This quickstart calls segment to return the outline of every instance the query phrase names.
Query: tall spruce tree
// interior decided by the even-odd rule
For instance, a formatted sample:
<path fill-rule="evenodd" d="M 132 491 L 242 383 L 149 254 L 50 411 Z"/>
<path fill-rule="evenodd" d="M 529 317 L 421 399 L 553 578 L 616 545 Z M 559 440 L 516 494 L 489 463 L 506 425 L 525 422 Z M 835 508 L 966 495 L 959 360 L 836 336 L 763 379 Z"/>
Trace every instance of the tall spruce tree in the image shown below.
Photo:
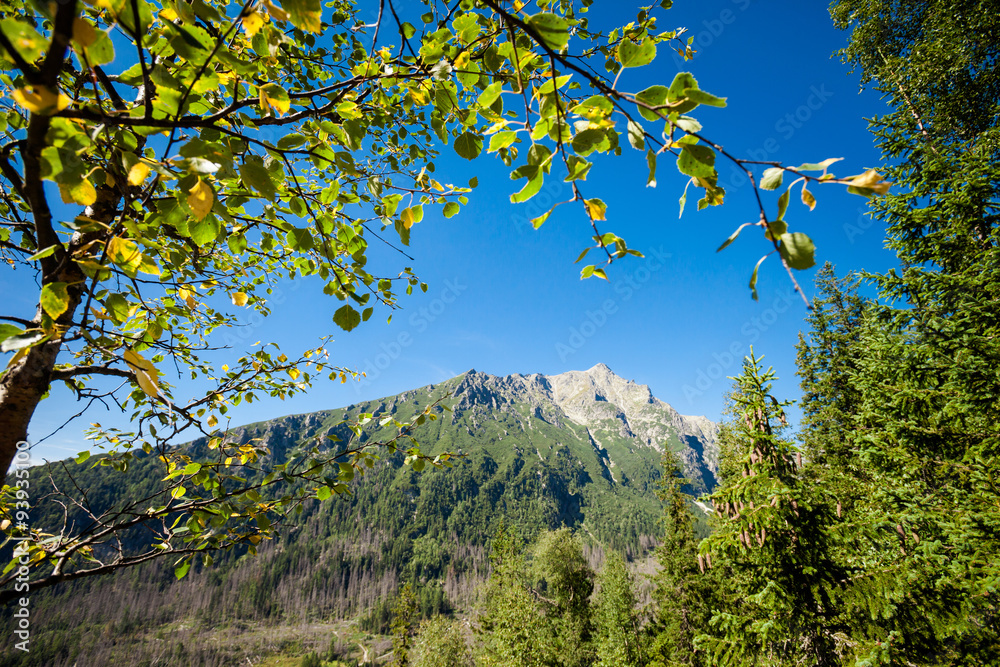
<path fill-rule="evenodd" d="M 654 579 L 655 588 L 653 592 L 654 616 L 646 631 L 648 636 L 646 653 L 649 667 L 689 666 L 694 667 L 704 664 L 704 654 L 696 651 L 693 639 L 708 626 L 711 615 L 711 604 L 714 594 L 721 582 L 714 575 L 717 570 L 704 571 L 704 564 L 699 568 L 698 543 L 694 529 L 695 520 L 690 505 L 691 498 L 683 489 L 687 481 L 683 476 L 680 460 L 675 453 L 667 449 L 662 458 L 663 473 L 656 493 L 665 506 L 662 521 L 662 542 L 655 553 L 660 568 Z"/>
<path fill-rule="evenodd" d="M 883 171 L 898 185 L 890 195 L 872 202 L 872 213 L 887 226 L 887 245 L 898 253 L 899 269 L 870 276 L 881 298 L 867 305 L 858 326 L 841 327 L 837 335 L 852 331 L 838 360 L 850 360 L 848 403 L 835 387 L 843 366 L 816 367 L 818 349 L 806 356 L 804 387 L 820 396 L 816 420 L 807 423 L 805 438 L 817 456 L 828 451 L 840 452 L 850 473 L 858 505 L 845 509 L 844 526 L 854 542 L 846 552 L 855 612 L 850 637 L 853 657 L 872 664 L 993 664 L 1000 653 L 1000 486 L 1000 306 L 1000 231 L 997 226 L 1000 197 L 1000 68 L 1000 3 L 965 0 L 840 0 L 831 7 L 836 24 L 852 32 L 842 58 L 858 69 L 864 82 L 887 96 L 892 109 L 871 124 L 884 158 Z"/>
<path fill-rule="evenodd" d="M 779 402 L 770 392 L 775 376 L 773 369 L 763 370 L 752 350 L 736 380 L 721 437 L 721 449 L 727 464 L 720 486 L 711 497 L 717 516 L 714 533 L 701 544 L 699 560 L 727 579 L 719 609 L 715 612 L 705 634 L 698 637 L 696 645 L 709 653 L 712 665 L 838 665 L 844 648 L 838 638 L 844 631 L 839 602 L 839 588 L 846 575 L 831 558 L 833 511 L 827 499 L 804 482 L 802 456 L 784 435 L 787 425 L 784 408 L 789 402 Z"/>
<path fill-rule="evenodd" d="M 411 583 L 408 582 L 402 586 L 392 609 L 392 618 L 390 628 L 392 639 L 392 651 L 395 663 L 401 665 L 409 665 L 409 652 L 413 645 L 413 638 L 419 618 L 419 604 Z"/>

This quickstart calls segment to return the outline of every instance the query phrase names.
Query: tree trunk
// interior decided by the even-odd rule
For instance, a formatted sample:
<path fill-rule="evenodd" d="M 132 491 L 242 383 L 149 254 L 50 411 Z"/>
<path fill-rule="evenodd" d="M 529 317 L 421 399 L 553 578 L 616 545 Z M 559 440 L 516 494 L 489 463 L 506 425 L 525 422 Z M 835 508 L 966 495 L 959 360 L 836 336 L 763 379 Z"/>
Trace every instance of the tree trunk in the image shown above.
<path fill-rule="evenodd" d="M 17 451 L 17 443 L 27 440 L 27 431 L 29 423 L 39 402 L 49 390 L 51 374 L 61 345 L 61 340 L 53 340 L 34 347 L 20 360 L 6 371 L 0 379 L 0 468 L 6 473 Z"/>

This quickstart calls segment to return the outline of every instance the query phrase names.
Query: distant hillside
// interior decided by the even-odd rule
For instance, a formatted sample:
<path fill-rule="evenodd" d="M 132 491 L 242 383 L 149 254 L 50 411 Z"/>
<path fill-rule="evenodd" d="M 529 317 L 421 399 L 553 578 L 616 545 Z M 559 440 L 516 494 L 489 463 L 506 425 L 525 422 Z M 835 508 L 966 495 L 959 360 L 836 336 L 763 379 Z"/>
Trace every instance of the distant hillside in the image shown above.
<path fill-rule="evenodd" d="M 391 414 L 404 421 L 440 398 L 453 409 L 414 431 L 425 452 L 461 451 L 467 457 L 453 469 L 416 472 L 402 465 L 402 454 L 387 457 L 352 485 L 352 495 L 309 505 L 294 528 L 252 558 L 234 552 L 219 558 L 216 565 L 175 582 L 168 564 L 158 564 L 103 579 L 76 582 L 50 594 L 37 594 L 32 623 L 46 654 L 37 664 L 72 664 L 73 660 L 114 660 L 116 664 L 132 664 L 130 656 L 149 656 L 141 629 L 195 620 L 207 626 L 245 621 L 279 623 L 369 615 L 375 625 L 402 580 L 417 580 L 426 611 L 469 604 L 488 567 L 486 544 L 501 518 L 514 525 L 528 540 L 540 531 L 566 525 L 583 531 L 597 551 L 604 545 L 638 554 L 648 550 L 662 508 L 654 493 L 664 447 L 680 453 L 695 490 L 711 490 L 717 469 L 716 425 L 703 417 L 686 417 L 653 396 L 648 387 L 624 380 L 602 364 L 584 372 L 502 377 L 471 371 L 446 382 L 335 410 L 290 416 L 233 429 L 229 437 L 240 442 L 259 437 L 268 445 L 275 463 L 283 461 L 301 445 L 331 433 L 348 435 L 344 422 L 362 413 Z M 107 502 L 155 482 L 156 467 L 139 462 L 127 475 L 109 474 L 105 468 L 68 466 L 94 503 Z M 95 632 L 75 627 L 83 617 L 93 626 L 134 638 L 117 640 L 117 652 Z M 213 664 L 230 664 L 211 652 L 202 657 L 186 656 L 184 660 Z M 63 471 L 52 467 L 57 484 Z M 189 444 L 196 453 L 205 442 Z M 51 507 L 50 521 L 60 515 Z"/>

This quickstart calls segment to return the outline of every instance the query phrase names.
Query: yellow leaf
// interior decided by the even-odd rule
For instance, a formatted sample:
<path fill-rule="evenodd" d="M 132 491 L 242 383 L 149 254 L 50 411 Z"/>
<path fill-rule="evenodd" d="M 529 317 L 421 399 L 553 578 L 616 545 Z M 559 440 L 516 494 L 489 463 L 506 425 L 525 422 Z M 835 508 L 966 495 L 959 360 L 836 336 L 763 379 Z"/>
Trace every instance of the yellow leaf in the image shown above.
<path fill-rule="evenodd" d="M 190 290 L 184 288 L 180 288 L 177 293 L 178 297 L 182 299 L 186 303 L 189 308 L 194 309 L 198 302 L 194 299 L 192 294 Z"/>
<path fill-rule="evenodd" d="M 585 200 L 585 207 L 591 219 L 595 221 L 606 220 L 606 206 L 602 200 L 598 199 Z"/>
<path fill-rule="evenodd" d="M 239 307 L 245 306 L 248 300 L 248 295 L 241 291 L 239 292 L 234 292 L 231 296 L 233 304 Z"/>
<path fill-rule="evenodd" d="M 261 541 L 261 536 L 256 534 L 252 535 L 251 534 L 248 538 L 250 542 L 256 545 L 257 544 Z"/>
<path fill-rule="evenodd" d="M 74 21 L 72 31 L 72 40 L 84 48 L 91 46 L 99 37 L 99 33 L 91 23 L 85 19 L 78 17 Z"/>
<path fill-rule="evenodd" d="M 70 105 L 71 100 L 66 96 L 45 86 L 28 86 L 12 92 L 12 96 L 16 102 L 31 112 L 43 115 L 50 115 L 63 110 Z"/>
<path fill-rule="evenodd" d="M 213 428 L 218 424 L 218 420 L 215 415 L 211 415 L 208 419 L 207 421 L 207 425 L 211 428 Z"/>
<path fill-rule="evenodd" d="M 97 195 L 96 190 L 89 180 L 85 178 L 78 183 L 72 186 L 60 184 L 59 187 L 61 197 L 64 203 L 76 203 L 85 206 L 89 206 L 96 202 Z"/>
<path fill-rule="evenodd" d="M 851 180 L 848 184 L 850 186 L 869 189 L 879 194 L 886 194 L 893 183 L 883 181 L 881 176 L 876 170 L 872 169 L 861 175 L 857 176 Z"/>
<path fill-rule="evenodd" d="M 171 22 L 175 21 L 178 17 L 177 13 L 174 9 L 170 8 L 166 8 L 159 12 L 159 16 L 162 20 L 167 22 Z"/>
<path fill-rule="evenodd" d="M 291 102 L 287 92 L 280 86 L 274 83 L 270 83 L 259 87 L 259 98 L 262 111 L 267 112 L 273 109 L 279 116 L 288 112 L 290 108 Z"/>
<path fill-rule="evenodd" d="M 150 397 L 155 398 L 159 396 L 158 381 L 159 373 L 153 364 L 133 350 L 126 350 L 123 354 L 124 359 L 136 376 L 136 380 L 142 390 Z"/>
<path fill-rule="evenodd" d="M 414 88 L 407 91 L 413 103 L 418 106 L 423 106 L 429 103 L 429 94 L 424 90 L 420 88 Z"/>
<path fill-rule="evenodd" d="M 292 380 L 296 380 L 300 374 L 300 372 L 298 368 L 292 367 L 287 371 Z"/>
<path fill-rule="evenodd" d="M 809 207 L 810 211 L 814 209 L 816 205 L 816 200 L 813 194 L 806 188 L 804 183 L 801 193 L 801 199 L 804 204 Z"/>
<path fill-rule="evenodd" d="M 261 28 L 268 18 L 267 15 L 257 12 L 253 12 L 243 18 L 243 27 L 248 37 L 253 37 Z"/>
<path fill-rule="evenodd" d="M 289 15 L 283 9 L 276 5 L 270 0 L 264 0 L 264 4 L 268 10 L 269 14 L 276 20 L 281 21 L 288 21 Z"/>
<path fill-rule="evenodd" d="M 131 167 L 128 176 L 128 181 L 129 185 L 136 186 L 142 184 L 150 172 L 150 167 L 141 160 Z"/>
<path fill-rule="evenodd" d="M 188 192 L 187 203 L 190 208 L 195 219 L 199 221 L 206 217 L 211 210 L 214 203 L 214 194 L 210 186 L 204 182 L 199 178 L 197 182 Z"/>
<path fill-rule="evenodd" d="M 108 256 L 115 264 L 132 271 L 137 270 L 142 260 L 142 255 L 136 243 L 131 240 L 119 237 L 113 237 L 108 243 Z"/>

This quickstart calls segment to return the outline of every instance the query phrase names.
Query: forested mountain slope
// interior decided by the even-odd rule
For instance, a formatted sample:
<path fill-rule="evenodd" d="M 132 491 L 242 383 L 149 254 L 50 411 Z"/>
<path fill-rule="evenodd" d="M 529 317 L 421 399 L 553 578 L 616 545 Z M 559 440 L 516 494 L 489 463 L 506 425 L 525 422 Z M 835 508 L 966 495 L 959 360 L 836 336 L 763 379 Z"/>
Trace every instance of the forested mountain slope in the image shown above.
<path fill-rule="evenodd" d="M 68 664 L 83 658 L 142 662 L 156 648 L 148 642 L 149 629 L 195 620 L 204 627 L 250 622 L 276 624 L 367 616 L 375 626 L 386 619 L 385 603 L 405 580 L 417 581 L 425 612 L 470 604 L 488 569 L 486 544 L 502 519 L 526 537 L 564 525 L 579 529 L 598 550 L 603 545 L 638 553 L 648 551 L 662 508 L 654 493 L 664 447 L 679 453 L 696 493 L 713 489 L 717 468 L 716 425 L 703 417 L 683 417 L 644 386 L 620 378 L 602 364 L 584 372 L 497 377 L 473 370 L 443 383 L 329 411 L 290 416 L 231 429 L 229 438 L 241 442 L 262 438 L 276 464 L 327 435 L 349 438 L 348 423 L 365 413 L 407 420 L 437 401 L 439 418 L 417 428 L 413 434 L 425 453 L 460 452 L 465 456 L 451 469 L 426 469 L 422 474 L 403 464 L 404 454 L 384 455 L 374 467 L 351 483 L 352 494 L 307 504 L 293 527 L 271 543 L 263 543 L 256 558 L 239 551 L 221 555 L 213 567 L 192 571 L 183 581 L 175 581 L 170 563 L 151 565 L 111 577 L 77 581 L 35 596 L 32 623 L 39 637 L 31 657 L 45 664 Z M 96 507 L 155 483 L 156 468 L 140 458 L 127 475 L 69 462 L 50 466 L 55 483 L 68 483 L 71 474 Z M 196 653 L 182 659 L 214 665 L 222 650 L 200 641 Z M 52 506 L 39 523 L 61 522 L 61 508 Z M 186 446 L 196 455 L 206 444 L 198 440 Z M 380 438 L 378 429 L 365 437 Z"/>

